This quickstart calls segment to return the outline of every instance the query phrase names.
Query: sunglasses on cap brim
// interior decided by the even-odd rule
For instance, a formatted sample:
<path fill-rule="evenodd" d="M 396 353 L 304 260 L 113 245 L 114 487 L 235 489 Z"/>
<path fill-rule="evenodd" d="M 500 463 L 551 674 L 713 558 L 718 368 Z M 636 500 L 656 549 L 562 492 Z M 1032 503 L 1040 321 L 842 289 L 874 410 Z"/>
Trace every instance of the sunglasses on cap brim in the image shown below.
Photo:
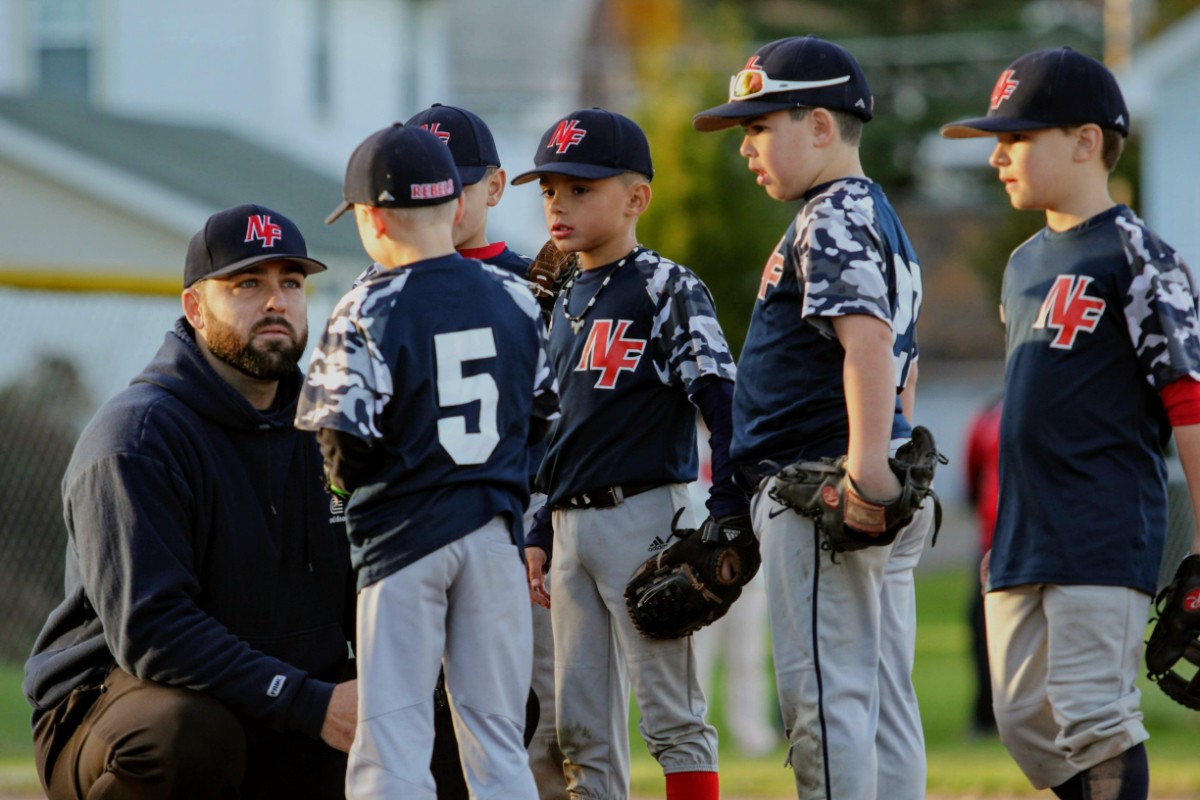
<path fill-rule="evenodd" d="M 749 100 L 767 94 L 790 91 L 829 87 L 849 82 L 851 76 L 847 75 L 835 78 L 809 81 L 786 81 L 769 78 L 764 71 L 757 69 L 745 69 L 730 78 L 729 101 Z"/>

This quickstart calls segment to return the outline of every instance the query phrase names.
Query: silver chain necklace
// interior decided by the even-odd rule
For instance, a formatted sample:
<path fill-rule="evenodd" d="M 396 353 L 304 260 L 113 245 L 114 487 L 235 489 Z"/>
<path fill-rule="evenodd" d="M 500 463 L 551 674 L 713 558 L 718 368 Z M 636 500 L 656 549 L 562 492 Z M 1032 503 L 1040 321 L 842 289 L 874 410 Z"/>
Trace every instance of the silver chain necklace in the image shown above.
<path fill-rule="evenodd" d="M 604 279 L 583 309 L 578 315 L 571 315 L 568 310 L 572 290 L 582 270 L 577 271 L 569 280 L 567 284 L 563 289 L 563 315 L 570 324 L 574 334 L 580 333 L 584 324 L 584 319 L 593 306 L 604 289 L 623 265 L 641 250 L 641 246 L 637 245 L 630 253 L 620 260 Z"/>

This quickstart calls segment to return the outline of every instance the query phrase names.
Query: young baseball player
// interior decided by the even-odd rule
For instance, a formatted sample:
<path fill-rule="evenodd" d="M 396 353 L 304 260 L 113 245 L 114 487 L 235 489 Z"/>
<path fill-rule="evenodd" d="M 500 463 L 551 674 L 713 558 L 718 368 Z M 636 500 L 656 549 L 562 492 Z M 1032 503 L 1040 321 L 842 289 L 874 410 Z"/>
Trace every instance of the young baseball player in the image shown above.
<path fill-rule="evenodd" d="M 863 124 L 872 118 L 873 98 L 854 56 L 836 44 L 809 36 L 778 40 L 761 47 L 730 81 L 729 102 L 696 115 L 693 126 L 707 133 L 740 124 L 745 132 L 740 150 L 760 186 L 775 200 L 798 203 L 798 212 L 766 263 L 740 362 L 733 408 L 733 456 L 749 486 L 758 487 L 751 503 L 752 525 L 761 542 L 778 690 L 799 798 L 924 798 L 925 764 L 922 728 L 911 680 L 914 652 L 915 604 L 912 574 L 933 519 L 929 502 L 890 544 L 830 556 L 812 522 L 771 497 L 775 471 L 791 462 L 846 455 L 849 475 L 862 498 L 880 502 L 897 496 L 900 486 L 886 463 L 890 452 L 909 436 L 918 358 L 915 329 L 921 296 L 920 267 L 901 225 L 880 187 L 865 176 L 857 153 Z"/>
<path fill-rule="evenodd" d="M 1001 425 L 999 510 L 987 570 L 985 613 L 996 719 L 1002 741 L 1035 787 L 1052 788 L 1057 797 L 1130 800 L 1148 797 L 1148 768 L 1137 678 L 1148 609 L 1163 553 L 1167 514 L 1163 449 L 1173 430 L 1193 499 L 1200 496 L 1200 346 L 1196 291 L 1186 265 L 1131 210 L 1110 198 L 1108 178 L 1121 153 L 1131 120 L 1117 82 L 1101 63 L 1067 47 L 1024 54 L 1002 72 L 992 91 L 988 115 L 942 127 L 946 138 L 997 137 L 991 160 L 1014 208 L 1044 211 L 1047 226 L 1012 252 L 1004 274 L 1001 309 L 1008 354 Z"/>
<path fill-rule="evenodd" d="M 506 186 L 506 173 L 502 167 L 493 136 L 482 118 L 465 108 L 435 103 L 404 122 L 405 126 L 418 126 L 431 132 L 449 148 L 462 183 L 463 212 L 461 218 L 454 224 L 452 236 L 455 249 L 464 257 L 477 259 L 508 270 L 522 278 L 526 277 L 532 260 L 508 248 L 505 242 L 489 242 L 487 230 L 489 209 L 497 205 L 502 197 Z M 374 263 L 356 279 L 356 285 L 382 269 L 381 265 Z"/>
<path fill-rule="evenodd" d="M 454 246 L 460 255 L 505 269 L 523 279 L 527 278 L 532 260 L 508 248 L 505 242 L 490 242 L 487 233 L 489 210 L 500 202 L 508 182 L 492 134 L 483 119 L 468 109 L 436 103 L 409 119 L 405 124 L 429 130 L 448 146 L 462 181 L 463 213 L 452 232 Z M 531 603 L 534 654 L 533 685 L 535 712 L 529 715 L 531 730 L 526 730 L 530 763 L 542 800 L 565 800 L 565 779 L 562 769 L 562 754 L 558 747 L 554 721 L 553 680 L 553 642 L 548 609 Z M 439 725 L 434 757 L 457 760 L 458 755 L 444 704 L 439 696 L 437 720 Z M 531 488 L 546 448 L 544 441 L 531 445 L 529 455 Z M 531 525 L 534 513 L 544 504 L 545 494 L 533 491 L 525 515 L 526 530 Z M 439 792 L 443 786 L 450 778 L 439 778 Z"/>
<path fill-rule="evenodd" d="M 455 254 L 451 229 L 461 214 L 461 182 L 448 148 L 426 129 L 398 124 L 372 134 L 352 154 L 346 172 L 343 201 L 328 221 L 352 209 L 365 251 L 386 269 L 350 291 L 335 309 L 315 351 L 297 416 L 297 426 L 318 432 L 332 486 L 349 493 L 347 527 L 358 577 L 360 714 L 347 777 L 347 796 L 432 798 L 433 692 L 442 665 L 457 733 L 467 782 L 473 796 L 537 797 L 522 740 L 532 655 L 528 600 L 519 548 L 524 544 L 523 514 L 528 498 L 527 445 L 556 414 L 556 387 L 546 360 L 540 310 L 528 288 L 511 274 Z"/>
<path fill-rule="evenodd" d="M 527 556 L 531 589 L 551 611 L 555 646 L 557 728 L 572 797 L 628 797 L 629 788 L 628 698 L 631 686 L 641 714 L 640 732 L 665 773 L 668 799 L 710 800 L 718 796 L 717 733 L 705 720 L 706 705 L 697 679 L 691 638 L 653 640 L 638 634 L 626 610 L 624 590 L 636 567 L 667 544 L 676 511 L 689 507 L 687 483 L 697 478 L 696 408 L 711 429 L 715 479 L 707 507 L 713 518 L 746 522 L 746 496 L 732 484 L 728 453 L 729 405 L 736 370 L 707 288 L 691 271 L 638 244 L 635 225 L 651 200 L 652 164 L 647 140 L 635 122 L 619 114 L 595 108 L 573 112 L 550 127 L 540 140 L 532 169 L 513 179 L 514 185 L 539 180 L 549 234 L 564 253 L 578 253 L 580 270 L 557 297 L 551 318 L 549 353 L 562 390 L 562 416 L 553 429 L 538 480 L 547 492 L 553 542 L 541 526 L 531 532 Z M 552 606 L 542 578 L 548 558 L 554 595 Z"/>

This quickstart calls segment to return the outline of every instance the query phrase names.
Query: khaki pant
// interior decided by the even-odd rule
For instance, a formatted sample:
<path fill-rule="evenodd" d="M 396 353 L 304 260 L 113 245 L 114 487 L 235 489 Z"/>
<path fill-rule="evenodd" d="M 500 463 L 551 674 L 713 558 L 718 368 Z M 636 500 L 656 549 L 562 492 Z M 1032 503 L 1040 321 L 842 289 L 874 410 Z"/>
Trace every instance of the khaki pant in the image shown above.
<path fill-rule="evenodd" d="M 1115 757 L 1149 738 L 1139 709 L 1140 693 L 1134 684 L 1140 667 L 1150 597 L 1127 587 L 1028 585 L 990 592 L 985 597 L 986 626 L 996 722 L 1003 743 L 1034 787 L 1041 789 L 1059 785 L 1077 773 Z"/>
<path fill-rule="evenodd" d="M 78 688 L 54 709 L 38 717 L 34 731 L 36 764 L 47 795 L 52 800 L 71 800 L 138 797 L 150 800 L 200 800 L 289 797 L 342 798 L 346 756 L 307 736 L 262 731 L 244 725 L 225 705 L 206 694 L 138 679 L 115 667 L 101 684 Z"/>

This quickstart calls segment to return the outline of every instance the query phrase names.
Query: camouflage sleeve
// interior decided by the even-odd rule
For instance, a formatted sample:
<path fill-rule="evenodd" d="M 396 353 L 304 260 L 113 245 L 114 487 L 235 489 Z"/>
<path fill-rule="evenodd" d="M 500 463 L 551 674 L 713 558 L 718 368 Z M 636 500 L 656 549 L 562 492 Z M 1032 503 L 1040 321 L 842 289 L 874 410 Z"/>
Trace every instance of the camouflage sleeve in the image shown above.
<path fill-rule="evenodd" d="M 730 349 L 718 320 L 713 299 L 706 285 L 693 272 L 650 251 L 645 251 L 638 256 L 638 261 L 658 261 L 657 265 L 649 272 L 647 289 L 654 304 L 651 337 L 655 369 L 664 384 L 679 382 L 690 396 L 698 389 L 697 382 L 704 378 L 714 377 L 732 380 L 736 379 L 736 366 Z"/>
<path fill-rule="evenodd" d="M 1129 333 L 1146 378 L 1153 388 L 1160 391 L 1168 384 L 1187 375 L 1200 381 L 1200 322 L 1196 289 L 1189 269 L 1176 252 L 1145 228 L 1137 219 L 1118 215 L 1116 222 L 1133 275 L 1124 308 Z"/>
<path fill-rule="evenodd" d="M 534 395 L 533 416 L 538 419 L 553 421 L 559 418 L 559 403 L 557 378 L 550 364 L 548 353 L 548 340 L 545 323 L 540 305 L 525 281 L 516 277 L 510 271 L 480 261 L 481 266 L 503 284 L 516 305 L 520 308 L 536 327 L 538 332 L 539 350 L 534 385 Z"/>
<path fill-rule="evenodd" d="M 537 322 L 539 337 L 539 350 L 535 377 L 533 411 L 534 418 L 552 422 L 559 418 L 559 389 L 556 375 L 551 366 L 548 354 L 548 338 L 545 325 L 539 314 Z"/>
<path fill-rule="evenodd" d="M 383 410 L 393 393 L 392 374 L 371 333 L 374 309 L 391 306 L 366 287 L 359 287 L 345 295 L 334 310 L 313 353 L 297 410 L 296 427 L 306 430 L 333 429 L 370 441 L 382 438 L 379 423 Z"/>
<path fill-rule="evenodd" d="M 887 274 L 890 267 L 882 249 L 880 236 L 869 213 L 848 190 L 824 198 L 806 212 L 808 217 L 803 226 L 798 226 L 796 238 L 791 245 L 804 291 L 803 316 L 827 336 L 834 336 L 830 318 L 854 314 L 865 314 L 875 317 L 892 326 Z"/>
<path fill-rule="evenodd" d="M 385 269 L 377 262 L 373 262 L 351 283 L 351 288 L 356 288 L 369 280 L 376 275 L 380 274 Z"/>

